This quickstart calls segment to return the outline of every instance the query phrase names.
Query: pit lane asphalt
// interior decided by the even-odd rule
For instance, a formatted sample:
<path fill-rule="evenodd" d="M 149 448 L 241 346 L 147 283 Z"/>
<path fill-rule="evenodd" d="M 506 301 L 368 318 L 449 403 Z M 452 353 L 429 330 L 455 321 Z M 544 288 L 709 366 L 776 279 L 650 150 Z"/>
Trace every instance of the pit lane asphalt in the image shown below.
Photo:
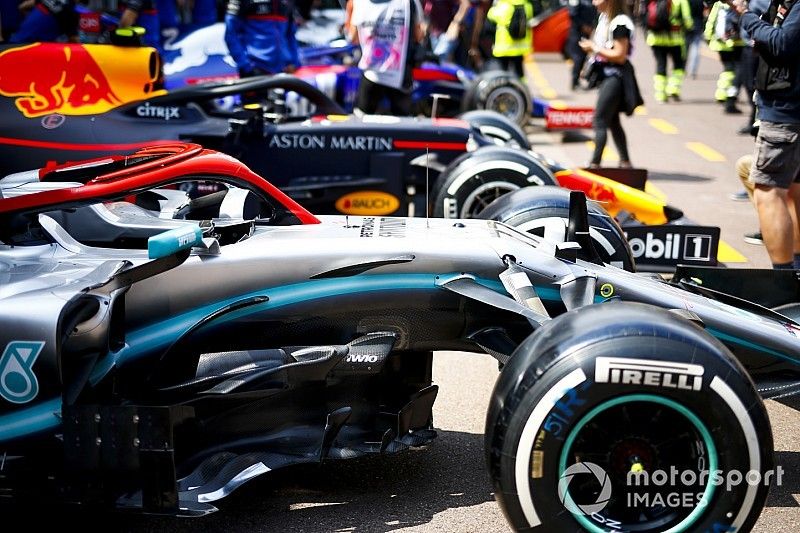
<path fill-rule="evenodd" d="M 484 463 L 483 432 L 485 412 L 498 371 L 495 361 L 488 356 L 442 352 L 435 355 L 434 379 L 441 389 L 433 414 L 439 437 L 431 447 L 399 456 L 299 467 L 268 475 L 249 484 L 220 503 L 221 512 L 202 519 L 186 520 L 114 515 L 92 519 L 102 529 L 125 531 L 163 531 L 386 532 L 497 532 L 509 530 L 493 495 Z M 764 248 L 743 243 L 742 234 L 757 229 L 756 217 L 749 204 L 730 201 L 727 195 L 740 189 L 734 170 L 736 158 L 752 151 L 753 140 L 734 133 L 745 122 L 743 116 L 725 116 L 712 98 L 720 64 L 708 50 L 703 54 L 698 79 L 686 79 L 683 102 L 655 106 L 650 91 L 654 64 L 650 51 L 639 39 L 634 61 L 646 102 L 646 113 L 624 119 L 633 162 L 650 170 L 650 179 L 695 222 L 721 226 L 723 239 L 747 257 L 747 263 L 729 266 L 769 266 Z M 785 469 L 782 487 L 774 487 L 755 532 L 779 532 L 800 531 L 800 509 L 796 495 L 800 492 L 800 450 L 798 416 L 792 409 L 767 401 L 775 437 L 776 462 Z M 593 104 L 595 93 L 569 93 L 567 68 L 558 56 L 536 56 L 536 65 L 528 65 L 529 82 L 536 93 L 555 91 L 557 98 L 574 105 Z M 579 165 L 588 161 L 590 150 L 586 143 L 590 136 L 563 144 L 561 134 L 542 133 L 536 124 L 528 129 L 537 149 L 559 161 Z"/>

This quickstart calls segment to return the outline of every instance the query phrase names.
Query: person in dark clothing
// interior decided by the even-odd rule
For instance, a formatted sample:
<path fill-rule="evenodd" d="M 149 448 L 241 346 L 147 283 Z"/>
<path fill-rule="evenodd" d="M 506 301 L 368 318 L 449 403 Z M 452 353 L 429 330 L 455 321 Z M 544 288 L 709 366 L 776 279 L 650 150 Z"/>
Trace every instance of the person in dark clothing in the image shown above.
<path fill-rule="evenodd" d="M 9 43 L 30 43 L 40 41 L 56 41 L 64 35 L 71 42 L 78 42 L 78 17 L 73 0 L 36 0 L 34 7 L 25 17 L 17 30 L 9 39 Z"/>
<path fill-rule="evenodd" d="M 758 132 L 755 125 L 756 119 L 756 108 L 754 100 L 755 86 L 755 80 L 758 63 L 758 59 L 755 53 L 752 38 L 742 29 L 742 38 L 745 43 L 745 46 L 742 51 L 742 57 L 734 84 L 745 89 L 747 100 L 750 106 L 750 113 L 747 121 L 743 127 L 738 132 L 744 135 L 754 135 Z M 770 0 L 751 0 L 749 3 L 749 10 L 759 16 L 766 12 L 770 4 Z"/>
<path fill-rule="evenodd" d="M 119 28 L 127 28 L 133 26 L 144 28 L 145 32 L 142 40 L 145 45 L 161 49 L 161 26 L 158 11 L 155 0 L 127 0 L 120 3 L 122 11 L 119 23 Z"/>
<path fill-rule="evenodd" d="M 790 209 L 800 216 L 800 49 L 797 45 L 800 40 L 800 7 L 797 0 L 773 0 L 763 19 L 748 9 L 747 3 L 727 0 L 732 9 L 740 16 L 740 26 L 752 39 L 759 58 L 756 82 L 758 114 L 761 121 L 757 138 L 750 179 L 755 186 L 754 197 L 764 243 L 774 268 L 792 268 L 799 258 L 793 254 L 795 223 L 791 216 Z"/>
<path fill-rule="evenodd" d="M 686 72 L 694 79 L 696 79 L 699 66 L 700 47 L 703 41 L 704 25 L 704 14 L 705 0 L 688 0 L 693 24 L 692 28 L 686 35 L 687 54 L 686 65 Z"/>
<path fill-rule="evenodd" d="M 22 20 L 22 14 L 19 8 L 19 0 L 0 0 L 0 42 L 9 38 L 19 27 Z"/>
<path fill-rule="evenodd" d="M 591 0 L 569 0 L 569 10 L 571 25 L 567 43 L 568 52 L 572 61 L 572 68 L 571 87 L 573 91 L 579 86 L 580 76 L 586 62 L 587 54 L 579 45 L 581 39 L 590 37 L 597 18 L 597 11 L 592 4 Z"/>
<path fill-rule="evenodd" d="M 225 41 L 232 57 L 236 63 L 241 77 L 288 72 L 293 72 L 299 65 L 298 45 L 295 37 L 294 4 L 293 0 L 229 0 L 225 19 Z"/>
<path fill-rule="evenodd" d="M 626 13 L 624 0 L 593 0 L 593 4 L 600 13 L 598 22 L 594 32 L 593 40 L 583 39 L 580 43 L 581 48 L 588 53 L 594 54 L 592 60 L 599 63 L 598 68 L 601 78 L 594 118 L 595 144 L 594 152 L 588 167 L 599 168 L 607 141 L 607 130 L 610 129 L 620 157 L 620 167 L 631 167 L 626 136 L 620 120 L 620 115 L 625 109 L 625 90 L 623 80 L 623 66 L 627 61 L 631 51 L 630 42 L 634 32 L 634 23 Z"/>

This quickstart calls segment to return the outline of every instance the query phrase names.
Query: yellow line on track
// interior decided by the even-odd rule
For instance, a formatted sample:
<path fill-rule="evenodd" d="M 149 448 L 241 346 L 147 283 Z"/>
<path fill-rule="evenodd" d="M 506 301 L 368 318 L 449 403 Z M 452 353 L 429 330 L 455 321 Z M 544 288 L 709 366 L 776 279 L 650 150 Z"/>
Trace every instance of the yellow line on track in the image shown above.
<path fill-rule="evenodd" d="M 693 152 L 710 162 L 725 162 L 726 160 L 725 156 L 701 142 L 687 142 L 686 147 Z"/>
<path fill-rule="evenodd" d="M 748 259 L 727 243 L 723 241 L 720 241 L 718 251 L 717 258 L 719 262 L 728 263 L 744 263 L 748 262 Z"/>
<path fill-rule="evenodd" d="M 652 118 L 647 122 L 654 128 L 660 132 L 664 134 L 671 135 L 677 135 L 679 132 L 678 128 L 669 122 L 665 120 L 658 118 Z"/>

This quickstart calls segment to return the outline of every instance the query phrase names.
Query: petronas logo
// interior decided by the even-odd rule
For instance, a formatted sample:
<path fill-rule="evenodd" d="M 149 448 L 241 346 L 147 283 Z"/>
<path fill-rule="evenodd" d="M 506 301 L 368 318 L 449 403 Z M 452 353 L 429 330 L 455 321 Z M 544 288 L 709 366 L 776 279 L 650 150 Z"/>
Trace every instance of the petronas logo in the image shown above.
<path fill-rule="evenodd" d="M 33 371 L 33 365 L 44 347 L 45 343 L 38 341 L 12 341 L 6 347 L 0 359 L 0 396 L 11 403 L 21 404 L 29 402 L 37 396 L 39 389 L 38 381 Z"/>

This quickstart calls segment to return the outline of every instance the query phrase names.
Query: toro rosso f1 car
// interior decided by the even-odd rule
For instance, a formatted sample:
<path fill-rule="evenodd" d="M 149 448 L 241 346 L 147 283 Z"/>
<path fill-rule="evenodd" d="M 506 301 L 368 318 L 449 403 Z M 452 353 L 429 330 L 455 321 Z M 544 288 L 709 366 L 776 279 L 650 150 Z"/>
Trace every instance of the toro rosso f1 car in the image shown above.
<path fill-rule="evenodd" d="M 766 498 L 772 465 L 771 431 L 762 397 L 788 402 L 796 394 L 800 346 L 796 279 L 761 272 L 760 284 L 784 283 L 763 306 L 712 287 L 722 285 L 735 292 L 760 274 L 700 270 L 681 272 L 670 282 L 621 270 L 600 260 L 588 235 L 599 213 L 587 210 L 582 194 L 554 189 L 570 201 L 566 241 L 537 237 L 496 221 L 312 215 L 238 161 L 194 145 L 175 145 L 58 168 L 12 175 L 0 182 L 0 442 L 3 492 L 18 499 L 59 497 L 70 502 L 180 515 L 204 514 L 245 482 L 288 465 L 392 453 L 427 444 L 436 436 L 430 412 L 438 391 L 431 381 L 432 349 L 491 353 L 503 367 L 487 416 L 486 455 L 497 498 L 513 528 L 534 531 L 749 531 Z M 661 500 L 630 499 L 643 486 L 626 483 L 632 472 L 646 480 L 673 469 L 691 474 L 646 487 Z M 199 181 L 225 187 L 192 199 L 184 184 Z M 715 476 L 734 471 L 751 473 L 747 483 L 719 485 Z M 692 506 L 663 504 L 665 494 L 688 493 Z"/>

